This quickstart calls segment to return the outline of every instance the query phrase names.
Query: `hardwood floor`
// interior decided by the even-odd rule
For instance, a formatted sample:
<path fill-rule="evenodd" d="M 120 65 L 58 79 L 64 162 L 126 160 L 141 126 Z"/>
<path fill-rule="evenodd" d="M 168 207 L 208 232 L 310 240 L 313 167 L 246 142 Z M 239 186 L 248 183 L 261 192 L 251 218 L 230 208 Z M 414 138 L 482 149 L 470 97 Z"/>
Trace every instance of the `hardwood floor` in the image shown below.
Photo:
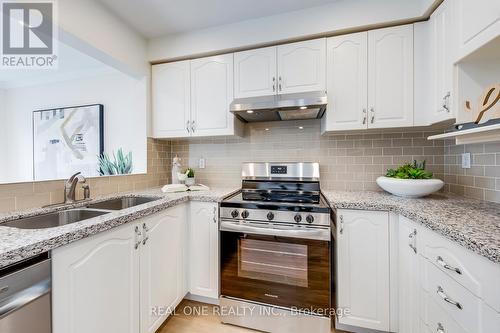
<path fill-rule="evenodd" d="M 176 315 L 170 317 L 163 326 L 156 333 L 253 333 L 258 331 L 256 331 L 231 325 L 223 324 L 220 321 L 217 315 L 216 306 L 187 300 L 184 300 L 179 306 L 176 311 Z M 345 333 L 343 332 L 332 329 L 332 333 Z"/>

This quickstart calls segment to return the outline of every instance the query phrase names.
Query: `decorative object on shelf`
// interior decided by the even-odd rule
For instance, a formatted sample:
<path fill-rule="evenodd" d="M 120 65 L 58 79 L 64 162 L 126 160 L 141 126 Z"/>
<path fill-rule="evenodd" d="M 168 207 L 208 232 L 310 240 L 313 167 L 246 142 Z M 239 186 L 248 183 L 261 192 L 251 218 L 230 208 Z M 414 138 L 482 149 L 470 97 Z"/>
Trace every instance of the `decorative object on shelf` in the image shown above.
<path fill-rule="evenodd" d="M 187 177 L 185 183 L 187 186 L 191 186 L 195 184 L 195 173 L 193 169 L 192 168 L 188 168 L 187 170 L 186 168 L 185 174 Z"/>
<path fill-rule="evenodd" d="M 396 169 L 388 169 L 385 176 L 378 177 L 376 181 L 379 186 L 386 191 L 394 195 L 410 198 L 416 198 L 425 196 L 440 190 L 444 186 L 444 182 L 439 179 L 433 179 L 433 174 L 425 170 L 425 160 L 419 163 L 415 160 L 412 164 L 408 163 Z"/>
<path fill-rule="evenodd" d="M 465 109 L 469 112 L 473 112 L 474 122 L 476 124 L 483 124 L 491 119 L 500 118 L 500 104 L 498 103 L 500 100 L 500 84 L 492 84 L 484 90 L 483 94 L 479 98 L 477 107 L 473 108 L 470 101 L 465 101 Z"/>
<path fill-rule="evenodd" d="M 98 176 L 99 157 L 104 151 L 104 117 L 103 112 L 104 106 L 100 104 L 88 105 L 33 111 L 33 175 L 35 181 L 66 178 L 78 171 L 88 176 Z"/>
<path fill-rule="evenodd" d="M 129 174 L 133 171 L 132 151 L 125 155 L 123 152 L 122 148 L 119 148 L 116 155 L 113 151 L 113 157 L 114 161 L 111 160 L 107 153 L 103 153 L 98 157 L 99 163 L 99 175 L 103 176 L 108 175 L 118 175 Z"/>
<path fill-rule="evenodd" d="M 180 180 L 178 176 L 181 170 L 181 160 L 177 155 L 173 158 L 172 165 L 172 184 L 180 184 Z"/>

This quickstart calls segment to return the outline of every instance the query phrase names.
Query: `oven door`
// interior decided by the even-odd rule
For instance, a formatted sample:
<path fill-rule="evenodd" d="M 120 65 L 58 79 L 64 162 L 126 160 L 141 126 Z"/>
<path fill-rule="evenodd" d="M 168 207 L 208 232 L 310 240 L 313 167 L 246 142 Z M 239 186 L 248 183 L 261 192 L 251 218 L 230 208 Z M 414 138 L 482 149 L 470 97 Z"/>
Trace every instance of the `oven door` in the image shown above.
<path fill-rule="evenodd" d="M 330 292 L 330 228 L 288 227 L 265 224 L 221 221 L 221 295 L 246 300 L 315 313 L 327 316 L 331 305 Z"/>

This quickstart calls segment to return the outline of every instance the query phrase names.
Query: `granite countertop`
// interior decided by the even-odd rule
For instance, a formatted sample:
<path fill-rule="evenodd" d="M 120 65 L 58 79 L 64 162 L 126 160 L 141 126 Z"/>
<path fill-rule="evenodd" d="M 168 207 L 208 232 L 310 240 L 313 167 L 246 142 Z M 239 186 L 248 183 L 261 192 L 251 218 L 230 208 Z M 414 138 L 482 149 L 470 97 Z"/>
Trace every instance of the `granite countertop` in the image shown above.
<path fill-rule="evenodd" d="M 207 191 L 202 191 L 178 193 L 164 193 L 158 188 L 148 190 L 124 193 L 100 197 L 90 201 L 92 203 L 129 196 L 151 196 L 160 198 L 158 200 L 137 206 L 117 211 L 82 221 L 54 228 L 40 229 L 20 229 L 2 226 L 1 223 L 21 218 L 44 214 L 71 208 L 83 207 L 89 204 L 89 201 L 63 206 L 33 209 L 8 213 L 0 213 L 0 268 L 33 256 L 104 231 L 152 214 L 170 207 L 189 201 L 219 202 L 224 198 L 239 190 L 237 189 L 218 188 Z"/>
<path fill-rule="evenodd" d="M 412 199 L 397 197 L 385 192 L 351 191 L 324 191 L 323 193 L 334 209 L 351 209 L 393 211 L 421 224 L 434 231 L 472 251 L 483 256 L 496 263 L 500 263 L 500 204 L 491 203 L 449 194 L 435 194 L 424 198 Z"/>

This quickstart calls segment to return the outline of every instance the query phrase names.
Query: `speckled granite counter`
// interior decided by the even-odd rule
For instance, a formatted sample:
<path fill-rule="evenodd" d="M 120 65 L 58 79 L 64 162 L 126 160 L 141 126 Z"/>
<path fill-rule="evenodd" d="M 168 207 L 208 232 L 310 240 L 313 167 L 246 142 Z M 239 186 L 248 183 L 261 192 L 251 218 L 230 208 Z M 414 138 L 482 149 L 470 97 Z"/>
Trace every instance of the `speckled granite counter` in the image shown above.
<path fill-rule="evenodd" d="M 496 263 L 500 263 L 500 204 L 491 203 L 452 195 L 437 194 L 418 199 L 409 199 L 397 197 L 384 192 L 348 191 L 327 191 L 323 193 L 333 208 L 391 211 L 398 213 L 416 222 L 421 224 L 468 249 L 481 255 Z"/>
<path fill-rule="evenodd" d="M 81 203 L 59 207 L 42 208 L 16 212 L 0 214 L 0 268 L 30 257 L 78 240 L 124 224 L 165 209 L 189 201 L 219 202 L 225 197 L 237 191 L 237 189 L 214 189 L 207 191 L 184 193 L 165 194 L 157 189 L 125 193 L 97 198 L 91 202 L 98 202 L 125 196 L 154 196 L 160 199 L 138 206 L 116 211 L 90 219 L 54 228 L 42 229 L 20 229 L 1 226 L 1 222 L 43 214 L 70 208 L 82 207 L 89 204 L 89 202 Z"/>

